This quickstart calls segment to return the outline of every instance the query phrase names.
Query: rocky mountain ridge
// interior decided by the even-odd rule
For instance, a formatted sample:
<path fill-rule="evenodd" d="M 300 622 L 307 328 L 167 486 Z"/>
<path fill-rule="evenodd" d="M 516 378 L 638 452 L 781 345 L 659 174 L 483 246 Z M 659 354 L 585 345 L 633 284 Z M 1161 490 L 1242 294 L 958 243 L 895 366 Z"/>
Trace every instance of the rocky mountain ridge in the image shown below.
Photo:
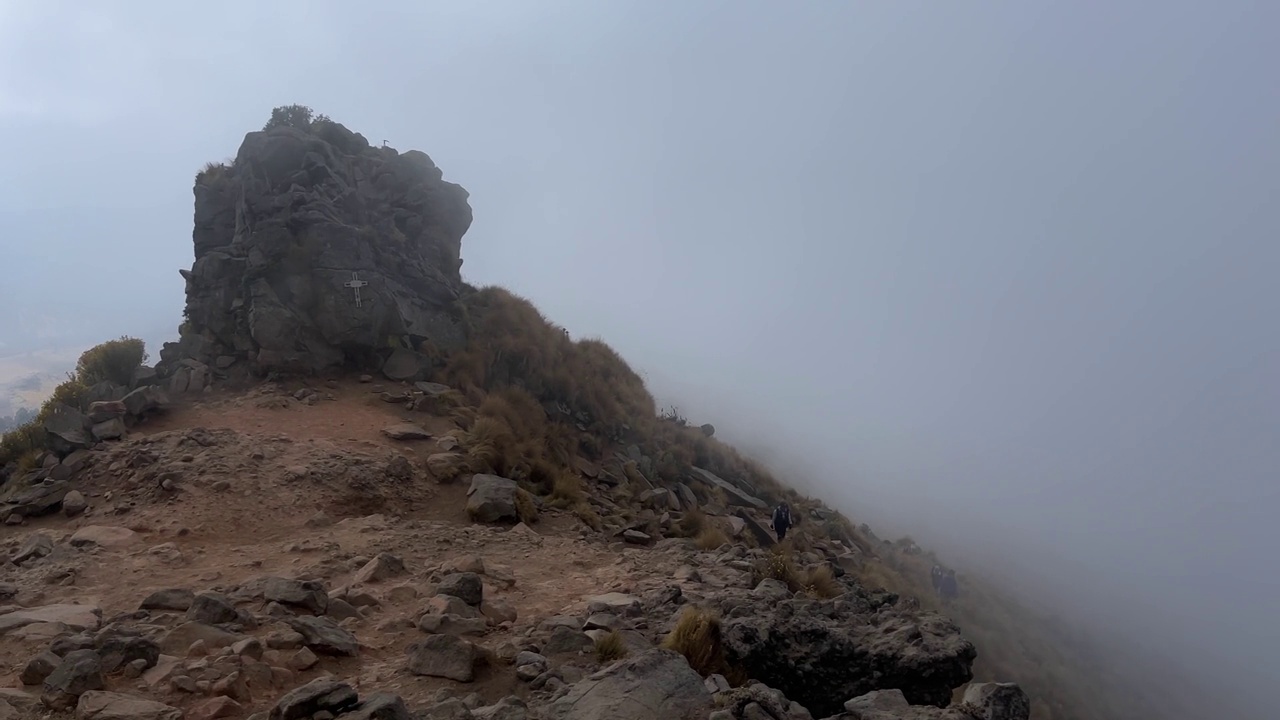
<path fill-rule="evenodd" d="M 96 384 L 41 416 L 46 449 L 11 467 L 1 495 L 0 668 L 12 681 L 0 693 L 0 720 L 9 717 L 145 718 L 585 720 L 1028 719 L 1032 702 L 1016 684 L 972 682 L 976 649 L 953 622 L 909 595 L 881 589 L 865 579 L 886 556 L 905 551 L 813 499 L 801 496 L 714 438 L 714 428 L 659 414 L 638 376 L 602 342 L 570 340 L 519 297 L 466 287 L 458 276 L 460 238 L 471 221 L 465 190 L 445 182 L 425 154 L 372 147 L 337 123 L 294 111 L 247 138 L 232 166 L 210 166 L 196 178 L 195 266 L 188 273 L 187 323 L 154 368 L 143 365 Z M 770 507 L 789 501 L 800 524 L 779 544 L 767 526 Z"/>

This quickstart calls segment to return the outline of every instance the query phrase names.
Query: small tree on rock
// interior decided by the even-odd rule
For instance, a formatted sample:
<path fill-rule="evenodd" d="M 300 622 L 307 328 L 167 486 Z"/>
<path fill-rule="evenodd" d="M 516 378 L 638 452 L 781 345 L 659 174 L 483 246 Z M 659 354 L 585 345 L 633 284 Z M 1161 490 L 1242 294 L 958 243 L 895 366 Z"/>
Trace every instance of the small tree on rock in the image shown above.
<path fill-rule="evenodd" d="M 289 126 L 304 130 L 310 129 L 313 119 L 314 113 L 311 108 L 303 105 L 294 104 L 274 108 L 268 121 L 264 126 L 263 131 L 271 130 L 276 127 Z"/>

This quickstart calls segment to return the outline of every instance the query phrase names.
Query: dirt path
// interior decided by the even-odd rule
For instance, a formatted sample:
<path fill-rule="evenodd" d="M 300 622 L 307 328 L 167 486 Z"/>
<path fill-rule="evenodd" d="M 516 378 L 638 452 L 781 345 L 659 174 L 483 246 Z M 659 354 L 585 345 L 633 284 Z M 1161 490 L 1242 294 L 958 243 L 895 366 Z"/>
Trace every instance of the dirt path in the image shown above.
<path fill-rule="evenodd" d="M 414 625 L 430 592 L 432 573 L 446 563 L 477 555 L 487 565 L 486 596 L 512 604 L 519 616 L 514 625 L 484 637 L 487 647 L 515 639 L 548 616 L 582 608 L 587 597 L 629 586 L 633 563 L 620 560 L 618 546 L 581 535 L 581 523 L 567 514 L 549 511 L 532 533 L 475 525 L 465 516 L 465 485 L 440 486 L 429 480 L 412 481 L 383 492 L 369 508 L 358 507 L 343 466 L 354 454 L 378 464 L 401 454 L 420 462 L 437 449 L 434 440 L 405 444 L 386 437 L 380 429 L 407 417 L 401 407 L 383 402 L 367 384 L 350 383 L 316 388 L 325 398 L 310 406 L 281 393 L 209 394 L 136 428 L 129 441 L 141 448 L 201 428 L 219 438 L 210 448 L 189 442 L 190 454 L 177 460 L 186 469 L 176 489 L 118 515 L 120 496 L 142 483 L 124 467 L 125 480 L 102 479 L 78 481 L 94 509 L 82 518 L 45 517 L 17 527 L 0 527 L 0 542 L 14 546 L 38 530 L 60 541 L 84 526 L 128 527 L 136 533 L 118 547 L 58 548 L 55 556 L 20 574 L 23 605 L 76 602 L 100 605 L 105 618 L 135 610 L 146 595 L 160 588 L 224 589 L 264 575 L 322 579 L 331 590 L 349 584 L 356 570 L 381 551 L 403 558 L 408 573 L 369 588 L 382 601 L 373 615 L 353 621 L 351 629 L 367 647 L 359 658 L 326 665 L 328 670 L 363 684 L 399 692 L 412 702 L 422 702 L 453 682 L 413 677 L 402 670 L 405 646 L 424 637 Z M 0 684 L 19 686 L 17 675 L 41 639 L 35 634 L 23 642 L 5 642 L 0 654 Z M 507 673 L 464 686 L 490 702 L 516 691 Z M 457 430 L 449 419 L 415 414 L 414 420 L 438 437 Z"/>

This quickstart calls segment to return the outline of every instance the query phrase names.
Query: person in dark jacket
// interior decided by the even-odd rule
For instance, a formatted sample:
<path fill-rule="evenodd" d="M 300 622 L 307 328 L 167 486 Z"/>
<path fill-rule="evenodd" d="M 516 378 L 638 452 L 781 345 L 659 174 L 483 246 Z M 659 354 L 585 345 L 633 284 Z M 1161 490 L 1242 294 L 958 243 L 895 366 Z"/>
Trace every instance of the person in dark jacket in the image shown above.
<path fill-rule="evenodd" d="M 939 581 L 940 585 L 939 589 L 945 603 L 949 603 L 958 596 L 958 592 L 957 581 L 954 570 L 948 569 Z"/>
<path fill-rule="evenodd" d="M 784 539 L 787 531 L 792 525 L 789 505 L 785 502 L 775 508 L 772 518 L 772 524 L 779 543 Z"/>

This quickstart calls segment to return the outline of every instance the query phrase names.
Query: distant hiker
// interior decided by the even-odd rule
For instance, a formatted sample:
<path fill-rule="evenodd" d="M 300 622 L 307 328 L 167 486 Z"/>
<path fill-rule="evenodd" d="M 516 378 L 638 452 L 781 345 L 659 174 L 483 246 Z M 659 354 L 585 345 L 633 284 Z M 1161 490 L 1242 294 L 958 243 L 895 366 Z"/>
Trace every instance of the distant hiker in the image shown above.
<path fill-rule="evenodd" d="M 940 579 L 939 584 L 940 584 L 939 591 L 943 598 L 944 602 L 949 602 L 955 599 L 958 595 L 958 591 L 957 582 L 954 570 L 948 569 Z"/>
<path fill-rule="evenodd" d="M 784 539 L 787 531 L 792 525 L 790 510 L 789 505 L 784 502 L 775 508 L 772 518 L 772 524 L 779 542 Z"/>
<path fill-rule="evenodd" d="M 941 594 L 941 582 L 944 572 L 941 566 L 937 564 L 934 564 L 931 570 L 931 583 L 935 593 Z"/>

